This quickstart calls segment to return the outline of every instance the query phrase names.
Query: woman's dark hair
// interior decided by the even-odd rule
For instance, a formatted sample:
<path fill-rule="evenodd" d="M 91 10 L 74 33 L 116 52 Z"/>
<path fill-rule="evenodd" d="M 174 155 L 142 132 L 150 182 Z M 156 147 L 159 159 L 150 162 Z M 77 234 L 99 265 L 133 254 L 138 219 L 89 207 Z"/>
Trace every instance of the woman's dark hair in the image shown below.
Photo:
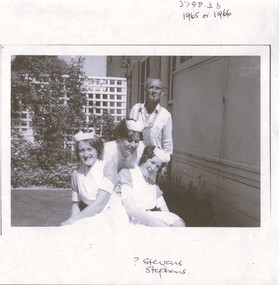
<path fill-rule="evenodd" d="M 148 145 L 144 150 L 139 162 L 139 166 L 140 165 L 144 163 L 149 159 L 153 157 L 155 155 L 154 152 L 155 146 L 151 145 Z"/>
<path fill-rule="evenodd" d="M 139 165 L 143 164 L 144 163 L 149 159 L 153 158 L 155 156 L 154 152 L 155 146 L 151 145 L 147 145 L 149 146 L 146 146 L 141 157 L 139 161 Z M 168 164 L 165 163 L 162 163 L 162 164 L 158 170 L 158 172 L 164 167 Z"/>
<path fill-rule="evenodd" d="M 102 138 L 95 136 L 93 137 L 95 138 L 83 140 L 89 142 L 89 145 L 95 149 L 96 149 L 97 153 L 97 158 L 101 160 L 102 160 L 103 157 L 104 145 Z M 79 150 L 78 146 L 79 142 L 78 141 L 75 145 L 75 152 L 78 159 L 80 159 L 79 156 Z"/>
<path fill-rule="evenodd" d="M 135 132 L 130 130 L 127 127 L 126 123 L 126 119 L 124 119 L 122 119 L 118 125 L 117 128 L 117 140 L 122 139 L 129 139 L 131 135 L 130 136 L 131 132 Z M 140 136 L 140 140 L 143 140 L 143 136 L 141 132 L 139 132 Z M 128 120 L 134 120 L 132 119 L 127 119 Z"/>

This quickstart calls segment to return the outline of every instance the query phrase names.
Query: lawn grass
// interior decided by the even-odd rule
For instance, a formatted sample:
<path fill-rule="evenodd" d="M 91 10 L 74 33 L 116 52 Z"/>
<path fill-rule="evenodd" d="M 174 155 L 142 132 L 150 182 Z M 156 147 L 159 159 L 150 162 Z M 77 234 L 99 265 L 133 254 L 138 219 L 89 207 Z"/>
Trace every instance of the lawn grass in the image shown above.
<path fill-rule="evenodd" d="M 72 190 L 54 189 L 48 190 L 39 188 L 37 189 L 28 189 L 22 190 L 15 189 L 11 190 L 11 227 L 39 227 L 58 226 L 70 216 L 72 203 L 71 198 Z M 186 223 L 188 227 L 205 227 L 232 226 L 228 223 L 229 222 L 219 218 L 218 223 L 212 207 L 211 203 L 198 197 L 192 195 L 189 191 L 184 193 L 180 192 L 167 191 L 164 194 L 165 199 L 170 210 L 180 216 Z"/>
<path fill-rule="evenodd" d="M 53 226 L 58 226 L 70 216 L 72 202 L 71 201 L 71 197 L 72 193 L 71 190 L 17 190 L 13 189 L 11 192 L 11 226 L 33 227 L 42 226 L 40 227 Z"/>

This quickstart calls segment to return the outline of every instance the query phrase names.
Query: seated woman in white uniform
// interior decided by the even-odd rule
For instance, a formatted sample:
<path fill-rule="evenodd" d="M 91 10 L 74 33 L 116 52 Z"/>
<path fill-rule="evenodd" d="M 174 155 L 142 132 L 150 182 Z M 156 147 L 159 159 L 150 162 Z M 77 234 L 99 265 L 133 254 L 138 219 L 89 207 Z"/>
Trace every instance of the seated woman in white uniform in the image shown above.
<path fill-rule="evenodd" d="M 115 184 L 119 181 L 118 172 L 123 168 L 131 168 L 135 167 L 138 163 L 142 155 L 143 151 L 145 147 L 142 141 L 143 139 L 142 131 L 144 127 L 141 122 L 136 122 L 135 120 L 123 119 L 119 124 L 117 128 L 117 140 L 105 142 L 104 147 L 104 155 L 103 160 L 107 163 L 109 170 L 109 175 L 111 179 Z"/>
<path fill-rule="evenodd" d="M 107 216 L 116 218 L 117 215 L 124 217 L 128 220 L 126 212 L 124 215 L 125 210 L 122 205 L 119 197 L 113 197 L 114 184 L 105 173 L 110 171 L 108 170 L 102 158 L 104 146 L 101 138 L 95 135 L 95 132 L 87 133 L 83 133 L 82 131 L 73 136 L 76 143 L 76 154 L 81 164 L 79 168 L 73 171 L 72 178 L 72 202 L 73 200 L 71 217 L 60 225 L 68 225 L 82 219 L 92 217 L 100 219 L 102 214 Z"/>
<path fill-rule="evenodd" d="M 186 226 L 184 221 L 177 215 L 170 212 L 163 197 L 163 193 L 157 185 L 148 183 L 148 178 L 155 171 L 157 172 L 163 163 L 169 160 L 169 155 L 159 148 L 152 146 L 147 146 L 145 149 L 138 166 L 133 169 L 122 169 L 119 173 L 121 181 L 121 190 L 122 202 L 126 209 L 131 223 L 144 225 L 154 227 L 164 226 L 181 227 Z"/>

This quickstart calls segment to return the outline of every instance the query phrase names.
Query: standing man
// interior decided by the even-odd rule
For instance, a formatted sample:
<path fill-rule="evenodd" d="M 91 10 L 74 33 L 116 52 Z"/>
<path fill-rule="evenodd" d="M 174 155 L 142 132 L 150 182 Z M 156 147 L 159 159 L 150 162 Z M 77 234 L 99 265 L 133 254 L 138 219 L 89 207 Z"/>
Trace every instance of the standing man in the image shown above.
<path fill-rule="evenodd" d="M 145 145 L 154 145 L 162 149 L 170 155 L 173 153 L 172 125 L 171 114 L 164 108 L 159 104 L 160 98 L 164 93 L 162 81 L 159 79 L 152 79 L 148 78 L 146 84 L 145 95 L 146 93 L 146 99 L 145 103 L 138 103 L 134 105 L 130 113 L 130 117 L 137 121 L 140 120 L 144 124 L 144 128 L 143 132 Z"/>
<path fill-rule="evenodd" d="M 163 82 L 159 79 L 152 79 L 148 78 L 146 83 L 146 87 L 145 92 L 146 98 L 144 103 L 138 103 L 134 105 L 130 113 L 130 118 L 142 122 L 145 128 L 142 132 L 144 137 L 144 141 L 143 141 L 145 145 L 153 145 L 164 150 L 169 157 L 170 161 L 170 156 L 173 152 L 172 124 L 172 118 L 170 113 L 164 108 L 159 104 L 160 98 L 164 94 Z"/>

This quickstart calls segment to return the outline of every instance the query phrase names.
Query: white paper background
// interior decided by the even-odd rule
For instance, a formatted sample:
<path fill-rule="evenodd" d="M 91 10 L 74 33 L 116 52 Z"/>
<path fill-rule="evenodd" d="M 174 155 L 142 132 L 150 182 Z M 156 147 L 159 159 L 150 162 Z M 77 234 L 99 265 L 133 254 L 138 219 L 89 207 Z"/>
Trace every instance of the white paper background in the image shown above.
<path fill-rule="evenodd" d="M 189 21 L 183 20 L 180 1 L 133 1 L 97 1 L 93 0 L 73 1 L 29 1 L 0 1 L 0 43 L 3 44 L 1 66 L 1 171 L 3 232 L 0 241 L 0 283 L 57 284 L 73 283 L 78 284 L 273 284 L 279 284 L 278 263 L 279 246 L 278 227 L 278 159 L 279 128 L 278 107 L 278 77 L 279 19 L 278 14 L 279 2 L 258 0 L 250 1 L 217 1 L 224 7 L 231 10 L 232 16 L 227 19 L 219 20 L 212 18 Z M 87 231 L 76 232 L 54 228 L 10 228 L 10 143 L 9 139 L 10 127 L 10 54 L 74 54 L 95 55 L 132 54 L 175 55 L 187 50 L 193 55 L 204 54 L 251 54 L 251 49 L 262 56 L 266 68 L 262 74 L 261 95 L 261 180 L 262 226 L 258 228 L 223 228 L 145 229 L 139 228 L 135 231 L 101 230 L 93 234 Z M 186 269 L 186 274 L 164 274 L 162 279 L 158 274 L 145 274 L 146 267 L 141 260 L 145 258 L 163 260 L 182 261 L 181 269 Z M 268 47 L 246 47 L 242 45 L 271 45 L 271 68 L 269 70 Z M 269 159 L 271 140 L 271 162 Z M 268 86 L 269 76 L 272 86 Z M 202 45 L 215 45 L 211 48 Z M 231 47 L 223 45 L 236 45 Z"/>

